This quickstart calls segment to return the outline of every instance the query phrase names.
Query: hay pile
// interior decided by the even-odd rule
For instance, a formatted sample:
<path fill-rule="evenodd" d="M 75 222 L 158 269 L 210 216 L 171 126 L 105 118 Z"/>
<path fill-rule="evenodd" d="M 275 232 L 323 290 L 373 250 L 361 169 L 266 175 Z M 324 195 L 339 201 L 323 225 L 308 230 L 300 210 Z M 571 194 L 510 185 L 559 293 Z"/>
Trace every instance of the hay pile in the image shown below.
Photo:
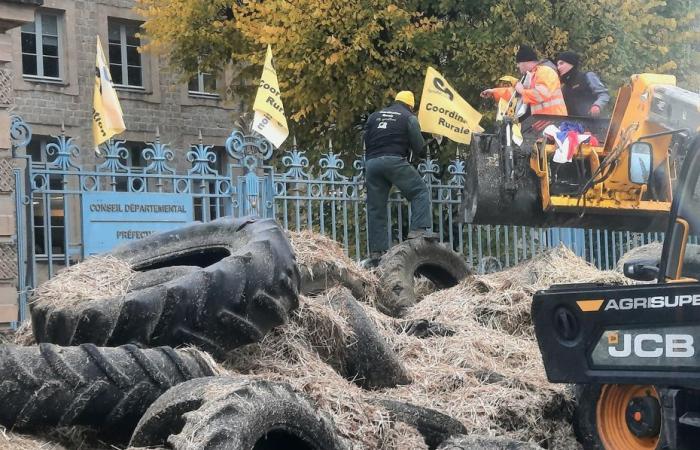
<path fill-rule="evenodd" d="M 127 293 L 130 284 L 136 273 L 128 263 L 109 255 L 90 257 L 80 263 L 65 269 L 49 280 L 43 283 L 34 290 L 30 302 L 51 305 L 62 305 L 69 306 L 88 300 L 121 297 Z"/>
<path fill-rule="evenodd" d="M 381 288 L 378 278 L 372 273 L 363 269 L 355 262 L 348 258 L 340 245 L 331 238 L 307 230 L 299 232 L 289 232 L 289 237 L 296 256 L 302 279 L 302 284 L 320 284 L 313 281 L 321 281 L 327 288 L 339 284 L 349 288 L 354 296 L 360 300 L 371 302 L 381 294 Z"/>
<path fill-rule="evenodd" d="M 330 268 L 361 282 L 366 302 L 361 305 L 403 361 L 414 382 L 409 385 L 374 391 L 364 390 L 336 373 L 331 362 L 343 357 L 339 349 L 353 343 L 353 335 L 346 322 L 330 305 L 331 292 L 303 298 L 289 323 L 274 330 L 261 341 L 235 350 L 224 364 L 227 370 L 257 378 L 289 383 L 315 401 L 320 411 L 331 417 L 340 433 L 356 449 L 426 449 L 421 436 L 411 427 L 392 421 L 387 411 L 375 403 L 382 398 L 403 401 L 438 410 L 459 420 L 474 434 L 505 437 L 539 444 L 549 449 L 579 449 L 569 424 L 572 408 L 572 395 L 567 386 L 548 384 L 530 322 L 530 304 L 533 293 L 552 284 L 570 282 L 628 283 L 627 279 L 615 272 L 601 272 L 562 247 L 506 271 L 469 278 L 451 289 L 429 294 L 430 286 L 422 287 L 427 295 L 401 321 L 384 315 L 371 306 L 381 292 L 377 277 L 351 261 L 333 240 L 308 232 L 290 234 L 300 267 L 311 272 Z M 134 273 L 127 267 L 113 267 L 107 281 L 100 278 L 106 264 L 115 261 L 103 261 L 101 270 L 93 271 L 83 263 L 67 270 L 36 291 L 35 299 L 77 302 L 90 298 L 113 297 L 125 294 Z M 422 339 L 397 331 L 406 320 L 424 319 L 440 323 L 455 331 L 454 335 Z"/>
<path fill-rule="evenodd" d="M 349 440 L 354 449 L 423 449 L 427 448 L 417 431 L 405 425 L 393 423 L 384 409 L 369 402 L 377 394 L 362 389 L 336 373 L 327 361 L 334 358 L 341 358 L 338 351 L 343 345 L 351 345 L 353 336 L 344 319 L 330 307 L 331 292 L 315 297 L 303 297 L 290 322 L 267 335 L 262 342 L 246 346 L 233 351 L 224 366 L 232 372 L 246 374 L 258 378 L 289 383 L 297 389 L 310 397 L 321 410 L 332 418 L 341 435 Z M 363 305 L 368 314 L 375 316 L 379 314 L 371 307 Z M 384 330 L 387 335 L 392 330 Z"/>
<path fill-rule="evenodd" d="M 289 382 L 314 400 L 322 411 L 332 416 L 341 434 L 350 440 L 357 449 L 381 448 L 392 449 L 426 447 L 416 433 L 402 425 L 390 422 L 386 411 L 372 403 L 371 399 L 384 398 L 404 401 L 441 411 L 459 420 L 473 433 L 534 442 L 552 449 L 578 449 L 569 422 L 572 411 L 572 394 L 567 386 L 550 384 L 546 379 L 538 348 L 533 335 L 529 312 L 532 294 L 555 283 L 574 282 L 628 283 L 627 279 L 615 272 L 602 272 L 584 262 L 563 246 L 507 271 L 470 278 L 453 288 L 428 295 L 409 312 L 407 319 L 426 319 L 439 322 L 456 331 L 454 336 L 421 339 L 394 331 L 401 326 L 397 320 L 384 316 L 368 305 L 362 305 L 404 362 L 414 380 L 411 385 L 377 391 L 365 391 L 336 374 L 324 360 L 332 358 L 339 345 L 351 345 L 352 338 L 343 319 L 330 308 L 328 293 L 302 300 L 290 323 L 274 331 L 261 342 L 236 350 L 225 366 L 230 370 L 266 379 Z M 353 264 L 336 244 L 318 236 L 295 235 L 294 245 L 301 263 L 320 261 L 347 267 Z"/>
<path fill-rule="evenodd" d="M 0 449 L 25 450 L 68 450 L 64 447 L 55 443 L 36 438 L 9 432 L 3 427 L 0 426 Z"/>
<path fill-rule="evenodd" d="M 46 430 L 38 435 L 34 435 L 30 436 L 10 431 L 0 425 L 0 450 L 71 450 L 75 449 L 96 450 L 118 450 L 119 447 L 106 443 L 97 438 L 95 431 L 87 428 L 77 426 L 69 427 L 58 427 Z"/>

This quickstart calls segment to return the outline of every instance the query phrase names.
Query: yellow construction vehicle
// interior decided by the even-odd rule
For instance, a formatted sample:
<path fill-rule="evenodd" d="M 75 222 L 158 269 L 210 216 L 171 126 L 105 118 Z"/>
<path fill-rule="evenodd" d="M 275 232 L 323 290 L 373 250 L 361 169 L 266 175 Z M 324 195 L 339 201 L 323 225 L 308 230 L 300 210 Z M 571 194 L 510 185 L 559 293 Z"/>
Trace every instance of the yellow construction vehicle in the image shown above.
<path fill-rule="evenodd" d="M 673 186 L 679 166 L 685 156 L 682 150 L 700 130 L 700 95 L 677 87 L 675 77 L 668 75 L 643 74 L 634 76 L 619 91 L 613 113 L 609 121 L 589 118 L 542 115 L 531 116 L 522 121 L 513 114 L 520 108 L 512 108 L 493 134 L 477 134 L 472 139 L 462 202 L 465 221 L 470 223 L 551 226 L 597 227 L 636 231 L 663 230 L 671 204 Z M 564 122 L 581 127 L 583 132 L 575 138 L 587 141 L 564 148 L 551 135 L 551 126 L 563 128 Z M 513 140 L 513 126 L 519 126 L 523 139 L 519 146 Z M 570 162 L 557 162 L 556 154 L 569 150 Z"/>
<path fill-rule="evenodd" d="M 690 146 L 678 178 L 660 260 L 655 265 L 633 260 L 625 264 L 624 273 L 634 279 L 657 283 L 622 286 L 618 284 L 591 283 L 556 285 L 534 294 L 531 313 L 537 339 L 548 378 L 551 382 L 575 384 L 576 404 L 573 425 L 578 439 L 586 450 L 694 450 L 700 447 L 700 269 L 686 268 L 689 251 L 693 251 L 693 259 L 698 260 L 698 249 L 690 250 L 689 237 L 700 233 L 700 136 Z"/>

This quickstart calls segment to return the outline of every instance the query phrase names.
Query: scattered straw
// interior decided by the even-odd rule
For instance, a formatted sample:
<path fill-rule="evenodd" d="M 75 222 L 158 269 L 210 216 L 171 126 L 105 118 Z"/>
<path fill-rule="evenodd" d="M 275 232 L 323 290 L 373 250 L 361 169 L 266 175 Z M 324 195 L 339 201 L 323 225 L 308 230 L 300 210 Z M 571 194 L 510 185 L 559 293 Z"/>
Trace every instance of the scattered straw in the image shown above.
<path fill-rule="evenodd" d="M 375 391 L 366 391 L 338 375 L 327 362 L 332 360 L 339 346 L 352 344 L 352 338 L 343 319 L 330 308 L 328 292 L 312 298 L 303 298 L 290 323 L 273 331 L 262 342 L 236 350 L 225 365 L 230 370 L 265 379 L 288 382 L 313 399 L 320 409 L 332 417 L 340 433 L 357 449 L 379 449 L 424 448 L 424 444 L 403 425 L 391 422 L 387 411 L 369 402 L 377 397 L 403 401 L 438 410 L 459 420 L 474 434 L 505 437 L 535 443 L 557 450 L 578 449 L 570 424 L 573 402 L 572 393 L 566 385 L 550 384 L 546 378 L 530 321 L 529 311 L 532 294 L 537 290 L 561 282 L 590 282 L 627 283 L 626 279 L 618 273 L 600 271 L 581 260 L 568 250 L 559 248 L 505 272 L 473 277 L 450 289 L 428 295 L 409 311 L 407 319 L 426 319 L 441 322 L 458 332 L 452 336 L 421 339 L 405 334 L 396 334 L 397 320 L 383 315 L 368 305 L 361 305 L 402 359 L 414 381 L 409 385 Z"/>
<path fill-rule="evenodd" d="M 7 431 L 5 427 L 0 426 L 0 449 L 5 450 L 66 450 L 66 448 L 58 444 L 40 439 L 39 438 L 22 435 Z"/>
<path fill-rule="evenodd" d="M 65 269 L 49 280 L 38 287 L 32 295 L 32 303 L 56 306 L 62 305 L 67 306 L 90 300 L 119 297 L 124 296 L 128 290 L 131 281 L 136 273 L 128 263 L 109 255 L 91 257 L 80 263 Z"/>
<path fill-rule="evenodd" d="M 35 345 L 36 343 L 33 333 L 31 323 L 28 319 L 19 327 L 14 332 L 11 336 L 10 340 L 12 344 L 23 346 Z"/>
<path fill-rule="evenodd" d="M 374 274 L 362 268 L 347 256 L 338 242 L 316 233 L 306 230 L 299 232 L 289 232 L 291 242 L 301 271 L 308 271 L 311 278 L 327 275 L 330 279 L 341 278 L 340 283 L 348 287 L 359 300 L 370 301 L 380 295 L 380 284 L 378 279 Z M 336 279 L 331 281 L 340 281 Z"/>

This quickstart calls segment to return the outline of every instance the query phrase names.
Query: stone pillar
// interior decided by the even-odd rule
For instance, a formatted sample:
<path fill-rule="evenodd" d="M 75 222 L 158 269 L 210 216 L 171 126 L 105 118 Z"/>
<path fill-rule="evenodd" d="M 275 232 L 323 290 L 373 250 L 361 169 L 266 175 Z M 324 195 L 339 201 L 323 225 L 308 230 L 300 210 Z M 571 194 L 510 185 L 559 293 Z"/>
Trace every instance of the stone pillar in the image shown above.
<path fill-rule="evenodd" d="M 14 192 L 15 188 L 14 169 L 15 165 L 11 155 L 9 110 L 14 103 L 12 80 L 13 74 L 11 69 L 12 55 L 12 44 L 7 31 L 28 22 L 34 21 L 34 11 L 37 6 L 43 4 L 43 0 L 3 0 L 0 4 L 0 326 L 18 320 L 18 302 L 17 281 L 18 273 L 17 258 L 16 219 Z"/>

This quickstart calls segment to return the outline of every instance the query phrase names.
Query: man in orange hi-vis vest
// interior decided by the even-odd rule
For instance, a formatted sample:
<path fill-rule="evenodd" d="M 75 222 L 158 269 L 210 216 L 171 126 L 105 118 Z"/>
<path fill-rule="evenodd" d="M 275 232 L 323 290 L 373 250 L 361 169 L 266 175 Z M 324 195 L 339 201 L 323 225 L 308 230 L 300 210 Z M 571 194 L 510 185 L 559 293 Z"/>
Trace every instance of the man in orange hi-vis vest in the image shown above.
<path fill-rule="evenodd" d="M 483 98 L 492 97 L 497 101 L 501 99 L 509 100 L 512 95 L 513 90 L 522 97 L 523 102 L 530 106 L 530 114 L 535 115 L 543 114 L 556 115 L 567 115 L 567 111 L 556 66 L 548 60 L 539 61 L 537 54 L 532 48 L 526 45 L 521 45 L 516 55 L 516 62 L 520 73 L 524 76 L 524 80 L 516 84 L 514 88 L 497 88 L 487 89 L 481 92 Z"/>

